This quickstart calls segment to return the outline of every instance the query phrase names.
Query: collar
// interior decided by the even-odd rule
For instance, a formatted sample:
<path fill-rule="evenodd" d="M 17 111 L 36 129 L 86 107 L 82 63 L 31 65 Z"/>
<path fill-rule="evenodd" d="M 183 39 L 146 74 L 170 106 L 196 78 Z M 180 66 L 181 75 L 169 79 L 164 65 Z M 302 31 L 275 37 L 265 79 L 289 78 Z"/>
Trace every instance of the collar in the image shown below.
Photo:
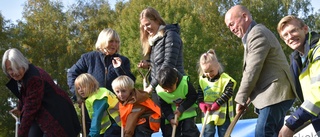
<path fill-rule="evenodd" d="M 245 34 L 242 39 L 243 46 L 244 45 L 246 45 L 247 36 L 250 31 L 257 23 L 253 20 L 252 20 Z"/>

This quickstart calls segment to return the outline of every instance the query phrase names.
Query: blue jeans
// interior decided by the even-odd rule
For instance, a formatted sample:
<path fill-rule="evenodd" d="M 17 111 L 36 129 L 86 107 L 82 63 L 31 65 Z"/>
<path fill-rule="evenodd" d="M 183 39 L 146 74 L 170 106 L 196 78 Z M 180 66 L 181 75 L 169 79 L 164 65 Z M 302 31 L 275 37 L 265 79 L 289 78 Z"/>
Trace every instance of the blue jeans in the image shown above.
<path fill-rule="evenodd" d="M 225 133 L 227 129 L 230 124 L 230 119 L 228 115 L 226 115 L 226 120 L 224 124 L 220 126 L 217 126 L 213 123 L 215 122 L 213 121 L 212 121 L 209 123 L 205 125 L 204 136 L 205 137 L 215 137 L 216 130 L 216 126 L 217 128 L 218 132 L 218 136 L 220 137 L 224 137 Z"/>
<path fill-rule="evenodd" d="M 278 137 L 279 132 L 282 127 L 284 123 L 284 117 L 285 117 L 287 112 L 293 104 L 294 100 L 287 100 L 261 109 L 257 109 L 258 116 L 257 121 L 255 132 L 255 137 Z"/>

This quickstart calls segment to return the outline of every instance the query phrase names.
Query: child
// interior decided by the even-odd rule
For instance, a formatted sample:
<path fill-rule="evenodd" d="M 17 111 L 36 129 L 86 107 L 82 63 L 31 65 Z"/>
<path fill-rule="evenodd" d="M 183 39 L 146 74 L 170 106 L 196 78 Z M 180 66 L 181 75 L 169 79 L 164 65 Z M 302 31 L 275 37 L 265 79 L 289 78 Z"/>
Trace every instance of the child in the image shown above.
<path fill-rule="evenodd" d="M 121 131 L 119 114 L 118 109 L 118 101 L 116 97 L 112 92 L 107 89 L 103 87 L 99 87 L 99 83 L 91 74 L 87 73 L 83 73 L 78 76 L 75 80 L 75 88 L 76 94 L 78 101 L 85 100 L 85 105 L 87 109 L 89 116 L 91 120 L 91 125 L 88 136 L 93 137 L 107 137 L 105 136 L 112 137 L 117 137 L 121 135 Z"/>
<path fill-rule="evenodd" d="M 163 135 L 165 137 L 171 137 L 172 131 L 173 130 L 172 126 L 174 125 L 176 126 L 175 137 L 196 137 L 200 134 L 194 120 L 197 115 L 196 109 L 197 107 L 196 103 L 197 97 L 197 93 L 195 89 L 189 80 L 189 76 L 183 76 L 179 73 L 173 68 L 165 67 L 159 71 L 157 78 L 159 85 L 156 89 L 157 93 L 159 97 L 161 109 L 166 119 L 165 131 Z M 174 120 L 176 114 L 178 121 Z"/>
<path fill-rule="evenodd" d="M 119 106 L 121 120 L 124 130 L 124 137 L 151 137 L 153 132 L 158 132 L 160 127 L 160 121 L 161 113 L 160 109 L 149 97 L 148 93 L 141 90 L 134 89 L 134 82 L 129 76 L 122 75 L 115 79 L 112 83 L 112 87 L 118 98 L 120 103 Z"/>
<path fill-rule="evenodd" d="M 201 55 L 199 62 L 199 87 L 198 91 L 199 97 L 198 99 L 200 108 L 203 113 L 209 111 L 209 116 L 205 124 L 204 137 L 211 137 L 215 136 L 216 126 L 218 130 L 218 136 L 223 137 L 234 115 L 232 98 L 233 94 L 233 89 L 234 91 L 236 85 L 236 81 L 231 77 L 228 74 L 224 73 L 222 68 L 216 57 L 214 50 L 210 49 L 209 51 Z"/>

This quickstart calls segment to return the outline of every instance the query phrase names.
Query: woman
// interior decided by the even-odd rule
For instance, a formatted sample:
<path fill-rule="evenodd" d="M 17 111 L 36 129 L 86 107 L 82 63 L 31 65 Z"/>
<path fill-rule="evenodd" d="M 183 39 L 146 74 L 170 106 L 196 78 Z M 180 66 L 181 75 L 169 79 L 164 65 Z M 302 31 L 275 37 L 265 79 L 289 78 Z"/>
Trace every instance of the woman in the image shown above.
<path fill-rule="evenodd" d="M 157 87 L 158 83 L 156 79 L 157 73 L 161 68 L 168 67 L 176 68 L 181 74 L 184 74 L 183 59 L 183 45 L 182 41 L 180 37 L 180 28 L 177 24 L 173 24 L 167 25 L 156 10 L 150 7 L 148 7 L 141 12 L 140 17 L 140 40 L 142 44 L 143 52 L 145 59 L 138 64 L 138 67 L 143 68 L 147 68 L 151 65 L 151 73 L 150 84 L 146 90 L 146 92 L 151 93 Z M 155 91 L 152 93 L 156 95 Z"/>
<path fill-rule="evenodd" d="M 80 131 L 80 124 L 74 107 L 66 92 L 56 85 L 48 73 L 30 63 L 19 50 L 13 48 L 7 50 L 4 54 L 2 60 L 2 66 L 3 72 L 11 79 L 6 85 L 19 100 L 18 107 L 10 111 L 20 117 L 20 125 L 18 131 L 18 136 L 21 137 L 28 136 L 32 137 L 45 136 L 74 137 L 78 135 Z"/>
<path fill-rule="evenodd" d="M 130 69 L 130 62 L 128 58 L 119 54 L 120 50 L 120 38 L 117 32 L 110 28 L 108 28 L 101 31 L 96 42 L 95 47 L 96 51 L 92 51 L 84 54 L 81 57 L 68 71 L 67 78 L 68 76 L 68 84 L 71 92 L 75 95 L 74 86 L 74 81 L 79 75 L 84 73 L 88 73 L 95 77 L 99 83 L 99 87 L 104 87 L 113 92 L 113 90 L 111 86 L 111 82 L 119 76 L 122 75 L 126 75 L 135 81 L 135 78 Z M 115 131 L 109 130 L 107 131 L 117 132 L 119 131 L 120 136 L 120 128 L 113 120 L 113 124 Z M 90 127 L 90 121 L 87 121 L 87 126 L 85 127 Z M 86 112 L 87 120 L 90 119 Z M 113 135 L 118 134 L 118 133 L 109 133 Z M 87 128 L 88 133 L 90 128 Z"/>

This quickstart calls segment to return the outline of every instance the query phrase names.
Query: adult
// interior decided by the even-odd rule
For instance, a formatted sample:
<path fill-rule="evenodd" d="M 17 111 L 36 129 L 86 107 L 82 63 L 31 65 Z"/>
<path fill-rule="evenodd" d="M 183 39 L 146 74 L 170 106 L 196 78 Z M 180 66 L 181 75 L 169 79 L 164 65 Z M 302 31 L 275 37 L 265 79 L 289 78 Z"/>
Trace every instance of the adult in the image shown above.
<path fill-rule="evenodd" d="M 168 67 L 176 68 L 178 72 L 184 75 L 183 56 L 183 43 L 180 37 L 180 28 L 178 24 L 166 24 L 160 15 L 158 11 L 151 7 L 147 7 L 147 8 L 143 10 L 140 14 L 140 40 L 142 45 L 144 58 L 138 65 L 139 68 L 147 68 L 151 67 L 151 73 L 149 79 L 151 84 L 144 90 L 148 93 L 151 93 L 152 99 L 156 104 L 160 106 L 159 102 L 159 98 L 155 90 L 158 84 L 157 77 L 159 70 L 163 68 Z M 165 120 L 162 116 L 161 125 L 161 130 L 165 132 Z"/>
<path fill-rule="evenodd" d="M 182 41 L 180 37 L 180 28 L 178 24 L 169 24 L 167 25 L 161 17 L 157 10 L 151 7 L 147 7 L 147 8 L 143 10 L 140 14 L 140 40 L 142 44 L 143 54 L 146 60 L 141 61 L 137 66 L 141 68 L 146 68 L 151 67 L 150 84 L 146 90 L 149 93 L 153 92 L 156 96 L 154 90 L 158 84 L 156 78 L 158 73 L 161 68 L 168 67 L 176 68 L 181 74 L 185 74 L 183 64 L 183 45 Z"/>
<path fill-rule="evenodd" d="M 68 96 L 67 92 L 63 91 L 58 85 L 56 85 L 50 75 L 42 69 L 30 63 L 19 50 L 12 48 L 5 51 L 2 60 L 2 66 L 3 72 L 11 79 L 6 85 L 19 100 L 17 108 L 11 110 L 12 113 L 20 117 L 20 125 L 18 129 L 18 136 L 21 137 L 51 136 L 68 137 L 77 137 L 80 131 L 80 124 L 75 109 L 71 100 Z"/>
<path fill-rule="evenodd" d="M 278 25 L 277 29 L 280 36 L 289 47 L 295 51 L 290 55 L 290 67 L 296 81 L 297 93 L 303 93 L 304 100 L 300 107 L 286 120 L 286 123 L 281 130 L 278 137 L 285 137 L 289 136 L 292 137 L 295 130 L 308 120 L 312 120 L 312 124 L 318 136 L 320 136 L 320 121 L 319 117 L 320 111 L 320 94 L 319 90 L 320 78 L 319 68 L 320 64 L 320 49 L 319 51 L 320 43 L 320 35 L 315 32 L 309 32 L 308 26 L 300 19 L 292 15 L 288 15 L 281 19 Z"/>
<path fill-rule="evenodd" d="M 121 75 L 126 75 L 135 81 L 135 76 L 131 73 L 130 64 L 130 60 L 124 56 L 119 54 L 120 50 L 120 38 L 117 32 L 111 28 L 107 28 L 102 30 L 99 35 L 97 41 L 95 45 L 96 50 L 83 54 L 79 60 L 69 69 L 67 75 L 69 88 L 72 93 L 75 94 L 74 81 L 79 75 L 84 73 L 88 73 L 95 77 L 99 83 L 99 87 L 104 87 L 113 92 L 114 94 L 111 84 L 114 79 Z M 89 133 L 90 121 L 88 116 L 86 112 L 87 119 L 86 126 Z M 113 125 L 116 131 L 120 130 L 120 129 L 113 120 Z M 107 131 L 112 131 L 111 129 Z M 114 133 L 109 133 L 112 134 Z"/>
<path fill-rule="evenodd" d="M 255 132 L 255 136 L 264 137 L 278 136 L 279 131 L 283 125 L 286 113 L 292 105 L 295 97 L 294 93 L 295 89 L 293 79 L 290 73 L 289 65 L 279 42 L 272 32 L 262 24 L 257 24 L 252 18 L 251 14 L 247 8 L 241 5 L 237 5 L 229 9 L 225 15 L 225 22 L 230 31 L 238 37 L 241 38 L 244 46 L 244 53 L 242 78 L 239 89 L 236 95 L 235 100 L 237 104 L 236 107 L 236 112 L 238 113 L 247 107 L 247 101 L 250 100 L 254 106 L 258 117 Z"/>

